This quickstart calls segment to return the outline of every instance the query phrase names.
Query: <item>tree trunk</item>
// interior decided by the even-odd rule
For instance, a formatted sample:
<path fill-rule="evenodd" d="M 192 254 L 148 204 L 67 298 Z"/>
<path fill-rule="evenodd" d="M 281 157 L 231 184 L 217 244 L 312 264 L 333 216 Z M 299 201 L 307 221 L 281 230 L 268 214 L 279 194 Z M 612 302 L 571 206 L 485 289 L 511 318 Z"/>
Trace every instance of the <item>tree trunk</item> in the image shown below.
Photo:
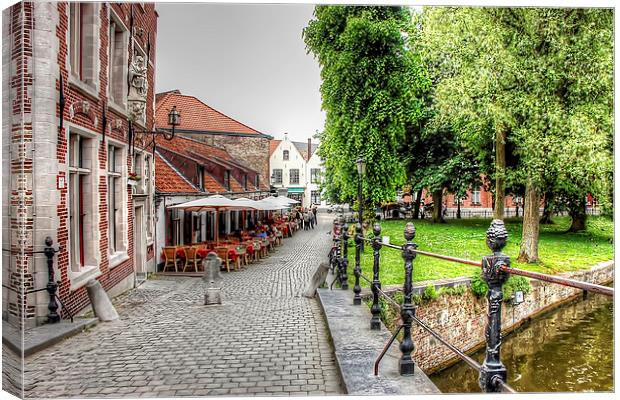
<path fill-rule="evenodd" d="M 495 219 L 504 219 L 504 202 L 505 196 L 504 179 L 506 164 L 505 148 L 506 136 L 506 130 L 502 128 L 497 130 L 496 135 L 496 172 L 495 193 L 494 216 Z"/>
<path fill-rule="evenodd" d="M 414 204 L 414 210 L 413 219 L 417 220 L 418 218 L 419 220 L 420 212 L 419 213 L 420 206 L 422 193 L 422 189 L 419 189 L 417 192 L 416 198 Z"/>
<path fill-rule="evenodd" d="M 443 191 L 444 190 L 441 189 L 433 191 L 432 195 L 433 203 L 433 217 L 432 219 L 433 223 L 441 222 L 445 222 L 442 215 L 442 195 Z"/>
<path fill-rule="evenodd" d="M 523 214 L 523 223 L 522 238 L 518 260 L 519 262 L 533 263 L 538 261 L 539 221 L 539 212 L 540 196 L 529 179 L 526 186 Z"/>
<path fill-rule="evenodd" d="M 575 232 L 584 231 L 586 228 L 586 220 L 587 216 L 586 211 L 586 202 L 584 196 L 580 196 L 580 198 L 570 202 L 569 214 L 572 218 L 572 222 L 568 232 Z"/>
<path fill-rule="evenodd" d="M 543 215 L 540 222 L 542 224 L 553 224 L 552 215 L 554 203 L 553 193 L 549 191 L 545 193 L 545 201 Z"/>
<path fill-rule="evenodd" d="M 461 219 L 461 203 L 460 199 L 458 199 L 457 204 L 457 219 Z"/>

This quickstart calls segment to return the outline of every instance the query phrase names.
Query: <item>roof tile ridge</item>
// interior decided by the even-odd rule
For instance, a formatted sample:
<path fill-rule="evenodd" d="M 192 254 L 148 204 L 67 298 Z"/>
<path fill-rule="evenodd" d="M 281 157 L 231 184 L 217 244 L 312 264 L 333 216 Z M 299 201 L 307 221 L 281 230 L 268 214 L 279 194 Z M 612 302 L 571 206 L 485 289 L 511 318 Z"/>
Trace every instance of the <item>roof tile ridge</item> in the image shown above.
<path fill-rule="evenodd" d="M 187 183 L 192 187 L 197 190 L 200 191 L 200 189 L 190 181 L 171 163 L 157 150 L 155 150 L 155 152 L 159 158 L 160 158 L 178 175 Z"/>

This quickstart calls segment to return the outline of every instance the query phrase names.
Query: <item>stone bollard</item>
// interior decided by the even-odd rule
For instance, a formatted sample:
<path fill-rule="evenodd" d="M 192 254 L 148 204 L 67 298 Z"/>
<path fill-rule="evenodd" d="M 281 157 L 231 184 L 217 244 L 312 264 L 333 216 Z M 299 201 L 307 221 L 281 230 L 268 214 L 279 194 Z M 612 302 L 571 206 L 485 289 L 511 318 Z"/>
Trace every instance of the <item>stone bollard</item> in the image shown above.
<path fill-rule="evenodd" d="M 204 272 L 203 279 L 207 284 L 204 303 L 205 305 L 222 304 L 221 295 L 221 287 L 218 285 L 223 279 L 220 273 L 220 268 L 222 261 L 215 253 L 210 253 L 203 259 L 203 266 Z"/>
<path fill-rule="evenodd" d="M 86 284 L 86 289 L 95 315 L 103 322 L 108 322 L 118 320 L 119 316 L 111 302 L 107 294 L 98 280 L 92 279 Z"/>

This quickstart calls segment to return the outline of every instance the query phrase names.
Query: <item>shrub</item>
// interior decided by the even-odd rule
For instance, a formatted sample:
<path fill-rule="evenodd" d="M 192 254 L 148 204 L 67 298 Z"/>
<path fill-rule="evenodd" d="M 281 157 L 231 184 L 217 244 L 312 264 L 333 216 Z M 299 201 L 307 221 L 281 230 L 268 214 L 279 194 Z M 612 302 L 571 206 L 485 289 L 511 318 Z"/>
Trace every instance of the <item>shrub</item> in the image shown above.
<path fill-rule="evenodd" d="M 438 292 L 439 295 L 454 295 L 459 296 L 463 295 L 466 291 L 466 286 L 464 285 L 457 285 L 459 286 L 449 287 L 445 287 L 441 288 Z"/>
<path fill-rule="evenodd" d="M 531 286 L 528 279 L 524 277 L 511 275 L 503 285 L 502 288 L 504 301 L 510 301 L 513 294 L 518 291 L 522 291 L 525 295 L 531 291 Z M 471 287 L 472 291 L 476 297 L 481 297 L 486 296 L 488 289 L 487 283 L 482 279 L 481 274 L 473 274 L 471 282 Z"/>
<path fill-rule="evenodd" d="M 522 291 L 525 295 L 531 291 L 531 286 L 528 278 L 520 276 L 511 275 L 508 279 L 504 284 L 502 288 L 503 289 L 504 301 L 510 301 L 513 294 L 518 291 Z"/>
<path fill-rule="evenodd" d="M 479 298 L 482 297 L 486 296 L 486 295 L 488 291 L 488 286 L 484 280 L 482 278 L 481 274 L 477 272 L 471 278 L 471 289 L 474 295 Z"/>
<path fill-rule="evenodd" d="M 439 295 L 438 294 L 434 285 L 430 284 L 428 284 L 425 289 L 422 295 L 422 299 L 429 301 L 437 299 Z"/>

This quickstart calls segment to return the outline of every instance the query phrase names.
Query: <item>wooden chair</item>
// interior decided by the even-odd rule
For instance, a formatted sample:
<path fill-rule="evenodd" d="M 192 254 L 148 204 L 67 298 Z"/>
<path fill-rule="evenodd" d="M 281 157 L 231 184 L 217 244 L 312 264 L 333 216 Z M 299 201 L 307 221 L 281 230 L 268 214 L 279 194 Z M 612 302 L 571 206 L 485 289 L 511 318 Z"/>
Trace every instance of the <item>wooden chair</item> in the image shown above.
<path fill-rule="evenodd" d="M 175 273 L 176 272 L 178 272 L 177 264 L 179 260 L 178 261 L 177 254 L 177 247 L 175 246 L 172 246 L 168 247 L 163 247 L 164 256 L 165 262 L 162 272 L 165 272 L 167 267 L 171 265 L 174 266 Z"/>
<path fill-rule="evenodd" d="M 182 272 L 186 272 L 187 267 L 191 265 L 193 265 L 196 273 L 197 271 L 198 273 L 198 263 L 200 262 L 200 258 L 197 256 L 197 252 L 198 248 L 193 246 L 189 246 L 191 247 L 186 247 L 184 250 L 186 255 L 185 264 Z"/>
<path fill-rule="evenodd" d="M 241 245 L 236 246 L 237 254 L 239 255 L 238 259 L 240 258 L 243 263 L 244 266 L 247 266 L 249 262 L 248 259 L 248 254 L 247 249 L 245 245 L 239 244 Z"/>
<path fill-rule="evenodd" d="M 227 272 L 230 272 L 230 261 L 231 261 L 229 257 L 228 248 L 226 247 L 216 247 L 215 250 L 218 256 L 222 261 L 223 265 L 227 266 L 226 267 Z"/>

